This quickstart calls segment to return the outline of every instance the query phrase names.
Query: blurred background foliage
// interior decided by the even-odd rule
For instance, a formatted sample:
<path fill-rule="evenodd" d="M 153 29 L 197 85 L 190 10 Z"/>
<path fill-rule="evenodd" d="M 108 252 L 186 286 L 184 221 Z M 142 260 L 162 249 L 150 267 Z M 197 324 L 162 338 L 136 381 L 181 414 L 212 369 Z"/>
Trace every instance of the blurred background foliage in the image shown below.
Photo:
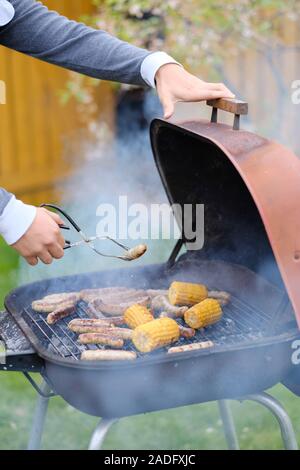
<path fill-rule="evenodd" d="M 204 75 L 211 80 L 223 80 L 234 88 L 233 81 L 226 67 L 226 61 L 238 56 L 242 52 L 250 49 L 255 50 L 264 56 L 266 61 L 271 61 L 271 52 L 275 47 L 284 48 L 286 44 L 286 36 L 284 31 L 288 22 L 297 23 L 300 18 L 300 2 L 296 0 L 232 0 L 224 2 L 217 0 L 208 0 L 204 1 L 194 0 L 123 0 L 90 0 L 95 8 L 94 14 L 84 15 L 79 19 L 93 27 L 105 30 L 125 41 L 153 51 L 164 50 L 172 55 L 193 73 Z M 76 84 L 68 85 L 69 94 L 74 93 L 80 101 L 86 99 L 77 77 Z M 89 86 L 98 83 L 93 80 L 87 80 Z M 274 73 L 280 74 L 273 63 Z M 63 98 L 67 99 L 68 93 L 65 93 Z M 292 47 L 299 47 L 299 44 L 293 44 Z"/>
<path fill-rule="evenodd" d="M 298 20 L 300 12 L 299 0 L 233 0 L 224 2 L 219 0 L 208 0 L 204 1 L 194 0 L 166 0 L 162 2 L 158 0 L 91 0 L 97 9 L 94 15 L 84 18 L 91 25 L 108 31 L 126 41 L 133 42 L 139 46 L 152 50 L 166 49 L 195 73 L 199 72 L 199 67 L 208 64 L 219 72 L 219 66 L 226 57 L 237 53 L 237 49 L 244 49 L 250 47 L 264 49 L 275 40 L 281 43 L 281 18 L 288 17 L 293 20 Z"/>

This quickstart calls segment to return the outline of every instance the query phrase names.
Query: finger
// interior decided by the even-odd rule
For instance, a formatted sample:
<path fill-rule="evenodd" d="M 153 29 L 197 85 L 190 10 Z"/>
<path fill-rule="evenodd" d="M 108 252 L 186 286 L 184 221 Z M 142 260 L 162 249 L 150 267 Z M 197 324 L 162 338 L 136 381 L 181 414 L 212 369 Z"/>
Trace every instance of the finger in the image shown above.
<path fill-rule="evenodd" d="M 53 212 L 46 209 L 44 210 L 46 210 L 48 215 L 59 225 L 63 225 L 64 223 L 64 222 L 61 217 L 57 214 Z"/>
<path fill-rule="evenodd" d="M 220 92 L 225 94 L 227 98 L 235 98 L 235 95 L 223 84 L 219 84 L 219 87 L 217 88 L 218 92 L 219 90 Z"/>
<path fill-rule="evenodd" d="M 168 99 L 164 100 L 162 104 L 163 104 L 164 114 L 164 119 L 168 119 L 174 114 L 175 108 L 175 103 L 171 100 L 173 99 Z"/>
<path fill-rule="evenodd" d="M 53 260 L 53 258 L 49 252 L 48 251 L 44 251 L 38 254 L 38 257 L 44 264 L 48 265 L 52 264 Z"/>
<path fill-rule="evenodd" d="M 231 99 L 235 97 L 231 93 L 227 93 L 221 90 L 207 90 L 207 93 L 205 93 L 205 99 L 207 100 L 212 99 L 227 98 Z"/>
<path fill-rule="evenodd" d="M 51 256 L 55 259 L 59 259 L 63 258 L 64 254 L 64 251 L 62 247 L 58 244 L 54 245 L 53 244 L 50 248 L 49 246 L 49 252 Z"/>
<path fill-rule="evenodd" d="M 230 95 L 231 95 L 232 98 L 235 98 L 236 95 L 228 88 L 223 84 L 222 85 L 221 89 L 225 90 L 223 91 L 225 92 Z"/>
<path fill-rule="evenodd" d="M 36 257 L 25 257 L 25 259 L 29 265 L 34 266 L 36 266 L 38 263 L 38 258 Z"/>
<path fill-rule="evenodd" d="M 209 83 L 208 86 L 209 90 L 217 91 L 226 95 L 222 95 L 222 97 L 230 98 L 234 98 L 236 96 L 222 83 Z"/>
<path fill-rule="evenodd" d="M 63 249 L 65 245 L 65 240 L 62 234 L 60 232 L 57 239 L 57 241 L 58 243 L 61 248 Z"/>

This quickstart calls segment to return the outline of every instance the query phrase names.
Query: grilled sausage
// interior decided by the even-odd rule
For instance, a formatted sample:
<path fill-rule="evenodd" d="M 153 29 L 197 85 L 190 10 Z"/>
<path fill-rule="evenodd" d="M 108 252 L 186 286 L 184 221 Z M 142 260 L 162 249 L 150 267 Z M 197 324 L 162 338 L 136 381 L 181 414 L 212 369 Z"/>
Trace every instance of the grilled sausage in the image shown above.
<path fill-rule="evenodd" d="M 96 298 L 90 302 L 90 304 L 95 310 L 99 310 L 103 313 L 110 316 L 119 316 L 123 314 L 124 310 L 125 309 L 119 305 L 121 304 L 108 304 L 103 302 L 100 298 Z"/>
<path fill-rule="evenodd" d="M 225 306 L 223 305 L 227 305 L 230 301 L 231 295 L 228 293 L 224 291 L 209 291 L 208 293 L 208 297 L 211 298 L 213 298 L 219 301 L 220 305 Z"/>
<path fill-rule="evenodd" d="M 72 325 L 72 327 L 70 328 L 73 332 L 78 334 L 89 333 L 99 333 L 101 334 L 105 328 L 113 328 L 113 325 L 112 325 L 108 323 L 100 326 L 86 325 Z"/>
<path fill-rule="evenodd" d="M 102 295 L 101 298 L 104 302 L 109 303 L 122 303 L 132 301 L 136 301 L 137 298 L 144 297 L 148 294 L 143 290 L 131 289 L 127 288 L 120 291 L 121 292 L 116 292 L 112 295 Z"/>
<path fill-rule="evenodd" d="M 211 341 L 207 341 L 205 342 L 201 342 L 189 344 L 188 345 L 178 346 L 172 347 L 168 349 L 168 354 L 185 352 L 209 348 L 214 346 L 214 343 Z"/>
<path fill-rule="evenodd" d="M 110 334 L 116 337 L 123 338 L 121 339 L 127 340 L 131 340 L 132 338 L 133 332 L 134 331 L 128 328 L 120 328 L 114 327 L 112 328 L 102 328 L 102 331 L 98 330 L 97 332 L 106 334 Z"/>
<path fill-rule="evenodd" d="M 96 361 L 115 361 L 134 360 L 138 357 L 137 356 L 135 352 L 126 351 L 118 350 L 88 350 L 83 352 L 81 356 L 81 360 Z"/>
<path fill-rule="evenodd" d="M 95 332 L 95 328 L 111 327 L 112 323 L 108 320 L 96 319 L 74 319 L 68 324 L 68 328 L 72 331 L 76 333 L 80 333 Z"/>
<path fill-rule="evenodd" d="M 183 327 L 184 326 L 179 326 L 180 330 L 180 335 L 185 338 L 190 338 L 194 337 L 196 332 L 195 329 L 191 328 Z"/>
<path fill-rule="evenodd" d="M 111 319 L 107 319 L 106 317 L 105 319 L 99 318 L 101 319 L 95 318 L 75 318 L 70 322 L 68 326 L 71 327 L 74 325 L 79 325 L 84 326 L 91 325 L 99 326 L 103 325 L 104 326 L 107 324 L 112 324 Z"/>
<path fill-rule="evenodd" d="M 160 310 L 164 310 L 170 316 L 177 318 L 181 317 L 182 318 L 184 314 L 188 309 L 189 308 L 184 306 L 178 307 L 170 304 L 168 300 L 165 296 L 161 295 L 161 296 L 154 297 L 151 302 L 151 306 L 153 309 Z"/>
<path fill-rule="evenodd" d="M 52 312 L 48 314 L 47 319 L 47 323 L 50 325 L 54 324 L 58 321 L 62 319 L 75 313 L 76 309 L 76 306 L 71 302 L 66 302 L 63 306 L 58 308 Z"/>
<path fill-rule="evenodd" d="M 102 312 L 108 316 L 122 316 L 129 307 L 134 304 L 138 304 L 143 306 L 147 306 L 150 302 L 150 298 L 145 296 L 142 297 L 132 296 L 132 300 L 129 300 L 125 302 L 115 303 L 106 303 L 101 299 L 95 299 L 89 303 L 97 310 L 98 308 Z"/>
<path fill-rule="evenodd" d="M 90 302 L 86 305 L 88 306 L 85 308 L 86 313 L 88 314 L 90 318 L 94 318 L 105 319 L 105 315 L 98 309 L 96 309 L 92 306 Z"/>
<path fill-rule="evenodd" d="M 158 290 L 152 289 L 150 289 L 145 292 L 148 294 L 151 299 L 155 297 L 162 296 L 160 295 L 167 296 L 168 294 L 168 290 L 161 290 L 163 289 Z"/>
<path fill-rule="evenodd" d="M 82 344 L 99 344 L 109 346 L 113 348 L 119 349 L 123 348 L 124 344 L 124 342 L 121 338 L 115 337 L 111 335 L 106 334 L 88 333 L 86 334 L 82 334 L 79 336 L 78 341 Z"/>
<path fill-rule="evenodd" d="M 94 299 L 95 298 L 100 298 L 103 296 L 113 296 L 117 294 L 118 295 L 122 292 L 128 291 L 128 288 L 124 287 L 107 287 L 107 288 L 85 289 L 81 291 L 80 292 L 80 298 L 84 301 L 89 302 L 89 301 Z"/>
<path fill-rule="evenodd" d="M 48 295 L 42 299 L 37 300 L 32 302 L 32 307 L 36 312 L 43 313 L 50 313 L 59 308 L 65 306 L 66 302 L 70 303 L 72 302 L 74 306 L 78 302 L 80 297 L 78 293 L 75 292 L 71 293 L 64 293 Z"/>
<path fill-rule="evenodd" d="M 125 340 L 130 340 L 132 339 L 133 331 L 132 329 L 126 328 L 119 328 L 115 327 L 110 329 L 110 333 Z"/>
<path fill-rule="evenodd" d="M 88 331 L 91 333 L 108 335 L 117 338 L 125 340 L 132 340 L 133 330 L 126 328 L 106 327 L 95 327 Z M 87 330 L 88 328 L 89 327 L 84 328 Z"/>
<path fill-rule="evenodd" d="M 141 257 L 146 253 L 147 249 L 147 245 L 143 244 L 141 244 L 137 246 L 128 250 L 125 255 L 125 258 L 131 261 L 135 260 Z"/>
<path fill-rule="evenodd" d="M 96 323 L 99 319 L 99 325 L 97 326 L 101 326 L 101 324 L 105 325 L 105 323 L 108 323 L 110 327 L 111 326 L 120 326 L 125 325 L 124 319 L 123 316 L 108 316 L 102 315 L 99 317 L 87 319 L 82 319 L 84 323 L 85 321 L 87 322 L 90 320 L 95 321 L 94 325 L 98 324 Z"/>
<path fill-rule="evenodd" d="M 96 299 L 101 299 L 103 302 L 113 304 L 127 301 L 127 299 L 131 300 L 132 297 L 145 296 L 146 294 L 144 290 L 139 290 L 131 288 L 125 287 L 108 287 L 110 288 L 90 289 L 84 290 L 80 292 L 81 299 L 87 302 Z"/>
<path fill-rule="evenodd" d="M 117 316 L 115 317 L 110 317 L 109 319 L 110 323 L 111 323 L 115 326 L 120 326 L 125 324 L 124 319 L 124 317 L 122 316 Z"/>

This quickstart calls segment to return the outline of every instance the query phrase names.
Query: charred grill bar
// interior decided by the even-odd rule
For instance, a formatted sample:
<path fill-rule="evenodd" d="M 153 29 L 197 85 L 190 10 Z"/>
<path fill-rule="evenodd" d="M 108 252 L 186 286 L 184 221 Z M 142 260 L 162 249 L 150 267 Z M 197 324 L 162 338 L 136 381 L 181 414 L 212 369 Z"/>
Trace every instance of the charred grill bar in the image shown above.
<path fill-rule="evenodd" d="M 230 436 L 230 425 L 225 400 L 250 395 L 267 406 L 289 427 L 288 419 L 278 404 L 260 393 L 281 381 L 298 395 L 300 388 L 300 376 L 298 366 L 292 362 L 295 340 L 299 341 L 300 307 L 299 281 L 300 277 L 300 265 L 294 255 L 300 250 L 300 231 L 295 233 L 295 221 L 300 219 L 300 162 L 286 149 L 256 135 L 214 122 L 185 122 L 178 125 L 156 119 L 151 126 L 152 147 L 157 167 L 170 202 L 182 205 L 201 203 L 205 205 L 205 245 L 201 251 L 189 251 L 178 258 L 182 243 L 178 243 L 167 264 L 82 275 L 40 282 L 19 288 L 6 298 L 7 319 L 15 325 L 13 330 L 0 326 L 0 334 L 8 345 L 10 330 L 27 342 L 25 350 L 8 355 L 8 363 L 1 369 L 40 372 L 54 392 L 61 395 L 67 402 L 84 412 L 104 418 L 103 424 L 96 431 L 93 442 L 100 442 L 108 427 L 114 420 L 124 416 L 207 401 L 220 400 L 221 411 Z M 80 360 L 82 350 L 97 349 L 97 346 L 79 344 L 76 335 L 66 327 L 71 318 L 84 318 L 88 316 L 84 302 L 79 302 L 73 315 L 53 325 L 46 324 L 45 316 L 32 311 L 30 304 L 48 294 L 117 285 L 116 280 L 118 285 L 143 289 L 166 289 L 172 281 L 200 282 L 212 289 L 228 291 L 232 297 L 220 322 L 197 332 L 192 339 L 182 338 L 172 346 L 211 341 L 211 347 L 182 353 L 170 354 L 163 348 L 146 355 L 138 353 L 137 360 L 120 362 L 89 362 Z M 236 115 L 247 108 L 233 102 L 225 108 Z M 286 441 L 288 447 L 295 448 L 296 444 L 291 430 Z M 224 110 L 224 103 L 214 103 L 212 107 Z M 133 348 L 130 342 L 126 344 L 128 350 Z M 231 433 L 231 442 L 236 441 Z M 118 393 L 122 383 L 122 394 Z"/>

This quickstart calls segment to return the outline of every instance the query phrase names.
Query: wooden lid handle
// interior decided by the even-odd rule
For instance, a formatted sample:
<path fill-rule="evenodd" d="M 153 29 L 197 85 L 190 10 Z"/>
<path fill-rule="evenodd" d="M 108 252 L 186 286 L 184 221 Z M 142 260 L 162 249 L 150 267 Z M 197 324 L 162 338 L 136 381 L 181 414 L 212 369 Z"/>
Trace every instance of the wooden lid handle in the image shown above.
<path fill-rule="evenodd" d="M 234 99 L 228 99 L 223 98 L 219 99 L 215 99 L 209 100 L 207 101 L 207 105 L 215 108 L 218 109 L 238 115 L 247 115 L 248 113 L 248 103 L 240 100 Z"/>
<path fill-rule="evenodd" d="M 234 99 L 228 99 L 222 98 L 220 99 L 213 99 L 207 101 L 207 105 L 213 107 L 211 121 L 213 123 L 217 123 L 217 117 L 218 109 L 234 114 L 234 119 L 233 130 L 239 130 L 240 124 L 240 115 L 248 115 L 248 103 L 240 100 Z"/>

